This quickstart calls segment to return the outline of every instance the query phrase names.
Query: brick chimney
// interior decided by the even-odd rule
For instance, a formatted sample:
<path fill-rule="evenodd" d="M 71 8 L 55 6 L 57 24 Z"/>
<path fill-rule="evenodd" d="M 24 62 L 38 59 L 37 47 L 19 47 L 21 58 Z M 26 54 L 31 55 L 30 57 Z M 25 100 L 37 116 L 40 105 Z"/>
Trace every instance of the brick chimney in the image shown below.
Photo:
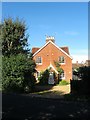
<path fill-rule="evenodd" d="M 46 42 L 50 41 L 55 42 L 55 38 L 52 36 L 47 36 L 46 38 Z"/>

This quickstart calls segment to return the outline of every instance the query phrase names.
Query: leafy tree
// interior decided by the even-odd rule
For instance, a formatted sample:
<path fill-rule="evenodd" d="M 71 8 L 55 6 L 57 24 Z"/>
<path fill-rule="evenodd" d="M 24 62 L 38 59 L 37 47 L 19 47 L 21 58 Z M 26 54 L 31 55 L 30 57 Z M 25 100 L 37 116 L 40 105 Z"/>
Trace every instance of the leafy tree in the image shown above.
<path fill-rule="evenodd" d="M 83 89 L 86 93 L 90 94 L 90 66 L 82 66 L 84 67 L 79 67 L 78 71 L 78 75 L 81 79 L 81 81 L 80 81 L 82 84 L 81 89 L 80 86 L 79 84 L 77 88 L 82 90 Z"/>
<path fill-rule="evenodd" d="M 32 55 L 29 50 L 27 40 L 28 38 L 25 33 L 26 31 L 26 29 L 25 22 L 20 21 L 18 18 L 16 20 L 12 20 L 10 17 L 9 19 L 5 19 L 3 23 L 0 26 L 1 33 L 0 31 L 0 37 L 2 41 L 1 40 L 0 42 L 2 42 L 2 55 L 3 53 L 2 62 L 2 74 L 3 78 L 2 79 L 2 85 L 3 89 L 8 91 L 9 90 L 11 91 L 26 90 L 27 87 L 29 92 L 32 88 L 33 89 L 35 81 L 34 74 L 35 70 L 35 66 L 36 66 L 34 61 L 33 60 Z"/>
<path fill-rule="evenodd" d="M 90 66 L 82 66 L 84 67 L 80 67 L 78 71 L 79 74 L 82 79 L 82 80 L 86 81 L 89 80 L 90 74 Z"/>
<path fill-rule="evenodd" d="M 18 19 L 14 20 L 10 18 L 7 19 L 6 18 L 0 26 L 0 30 L 2 31 L 0 37 L 2 41 L 2 53 L 4 56 L 8 56 L 12 54 L 25 53 L 29 50 L 25 49 L 28 45 L 27 42 L 28 36 L 25 35 L 26 28 L 25 26 L 25 22 L 23 21 L 21 21 L 17 18 Z"/>

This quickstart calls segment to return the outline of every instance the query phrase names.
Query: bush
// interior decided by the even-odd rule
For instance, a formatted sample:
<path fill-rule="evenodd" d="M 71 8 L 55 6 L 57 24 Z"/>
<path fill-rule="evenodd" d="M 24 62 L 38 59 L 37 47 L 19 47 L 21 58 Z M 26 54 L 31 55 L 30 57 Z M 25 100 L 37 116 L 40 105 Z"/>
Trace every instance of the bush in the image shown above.
<path fill-rule="evenodd" d="M 23 86 L 24 86 L 23 89 L 24 87 L 24 92 L 28 93 L 34 91 L 36 79 L 35 80 L 35 76 L 31 75 L 28 73 L 28 75 L 26 74 L 28 77 L 29 78 L 25 77 L 26 79 Z"/>
<path fill-rule="evenodd" d="M 80 67 L 79 69 L 79 73 L 82 80 L 83 80 L 85 91 L 87 90 L 87 93 L 90 94 L 90 66 L 83 66 L 85 67 Z"/>
<path fill-rule="evenodd" d="M 59 85 L 68 85 L 69 83 L 65 80 L 63 80 L 59 82 Z"/>
<path fill-rule="evenodd" d="M 78 73 L 79 71 L 79 74 L 81 78 L 81 79 L 87 81 L 85 80 L 89 80 L 90 74 L 90 65 L 89 67 L 83 66 L 85 67 L 80 67 Z"/>
<path fill-rule="evenodd" d="M 88 94 L 89 96 L 90 92 L 90 66 L 82 66 L 84 67 L 80 67 L 78 70 L 78 76 L 82 79 L 80 81 L 76 80 L 72 80 L 71 83 L 71 92 L 74 92 L 82 94 Z"/>
<path fill-rule="evenodd" d="M 22 54 L 18 54 L 18 55 L 15 56 L 15 55 L 8 57 L 3 57 L 2 60 L 2 77 L 3 75 L 2 82 L 2 86 L 3 90 L 8 91 L 24 91 L 24 87 L 28 85 L 31 89 L 33 88 L 35 81 L 34 76 L 33 78 L 33 74 L 35 70 L 34 67 L 35 69 L 35 65 L 34 61 L 27 58 L 27 55 Z"/>
<path fill-rule="evenodd" d="M 42 72 L 39 78 L 39 83 L 42 85 L 47 85 L 48 83 L 49 74 L 49 70 L 47 69 L 43 72 Z"/>

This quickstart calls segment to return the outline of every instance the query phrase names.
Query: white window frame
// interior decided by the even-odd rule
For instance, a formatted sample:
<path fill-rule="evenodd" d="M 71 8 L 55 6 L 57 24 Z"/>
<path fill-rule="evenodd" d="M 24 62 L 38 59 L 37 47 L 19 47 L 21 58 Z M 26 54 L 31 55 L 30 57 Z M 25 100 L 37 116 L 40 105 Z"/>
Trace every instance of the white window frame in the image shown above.
<path fill-rule="evenodd" d="M 65 57 L 63 56 L 59 56 L 58 60 L 60 64 L 64 65 L 65 63 Z M 64 58 L 64 62 L 60 62 L 60 61 L 62 57 Z"/>
<path fill-rule="evenodd" d="M 41 56 L 37 56 L 35 61 L 36 63 L 36 64 L 41 65 L 42 65 L 42 61 L 42 57 Z M 40 58 L 41 60 L 40 59 L 41 62 L 39 63 L 37 63 L 37 57 L 38 58 Z"/>

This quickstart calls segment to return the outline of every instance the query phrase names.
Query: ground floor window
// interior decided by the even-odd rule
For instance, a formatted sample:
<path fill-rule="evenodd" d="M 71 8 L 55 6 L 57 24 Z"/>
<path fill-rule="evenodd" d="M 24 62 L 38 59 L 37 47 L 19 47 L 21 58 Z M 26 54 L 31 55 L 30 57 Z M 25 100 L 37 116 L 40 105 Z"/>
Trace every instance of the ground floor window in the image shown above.
<path fill-rule="evenodd" d="M 61 81 L 62 80 L 65 79 L 65 72 L 63 71 L 60 76 Z"/>

